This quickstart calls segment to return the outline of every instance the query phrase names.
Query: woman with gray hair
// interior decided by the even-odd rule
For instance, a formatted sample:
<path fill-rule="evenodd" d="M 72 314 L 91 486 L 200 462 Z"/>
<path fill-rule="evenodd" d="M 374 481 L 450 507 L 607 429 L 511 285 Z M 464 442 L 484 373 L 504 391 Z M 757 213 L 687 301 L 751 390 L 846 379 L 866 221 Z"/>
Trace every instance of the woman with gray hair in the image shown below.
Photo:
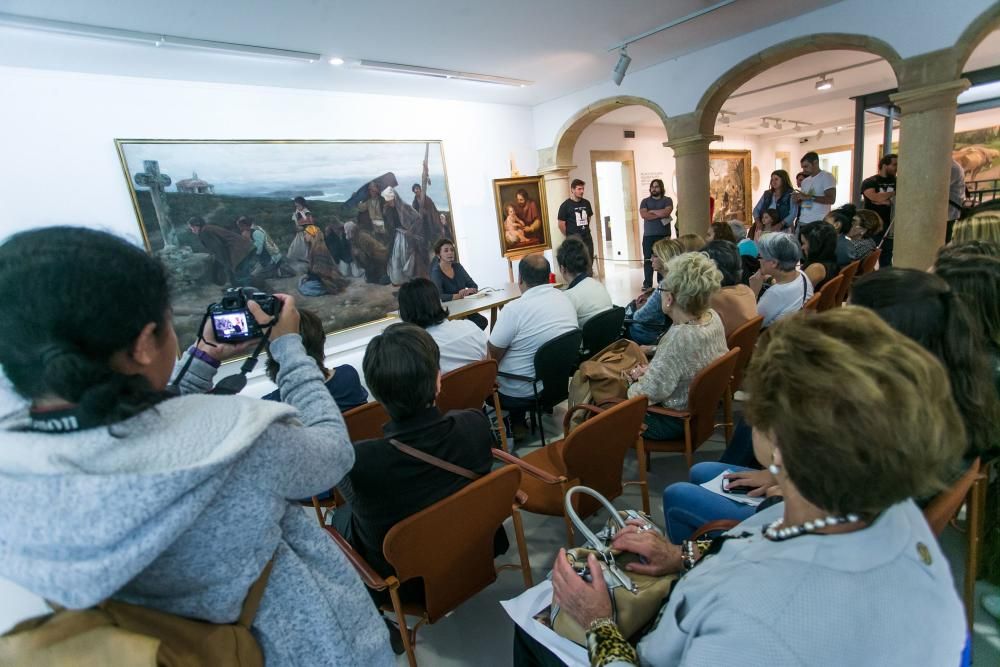
<path fill-rule="evenodd" d="M 760 256 L 760 270 L 749 278 L 749 286 L 758 296 L 757 312 L 764 317 L 763 327 L 768 327 L 776 321 L 801 309 L 813 294 L 812 282 L 796 267 L 801 257 L 801 250 L 797 242 L 791 235 L 771 232 L 763 235 L 757 244 Z M 761 295 L 765 280 L 769 278 L 769 285 Z"/>

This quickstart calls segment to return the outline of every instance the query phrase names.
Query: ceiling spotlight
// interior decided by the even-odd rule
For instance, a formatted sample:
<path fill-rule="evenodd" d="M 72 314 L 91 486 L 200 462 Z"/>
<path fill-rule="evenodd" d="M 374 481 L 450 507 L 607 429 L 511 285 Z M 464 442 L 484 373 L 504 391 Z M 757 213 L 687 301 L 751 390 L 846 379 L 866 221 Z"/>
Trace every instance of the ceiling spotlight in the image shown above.
<path fill-rule="evenodd" d="M 823 129 L 820 129 L 815 136 L 816 141 L 821 140 L 824 135 L 824 133 L 825 133 Z"/>
<path fill-rule="evenodd" d="M 833 85 L 833 78 L 827 78 L 826 75 L 822 75 L 822 77 L 815 83 L 815 87 L 817 91 L 826 91 L 832 89 Z"/>
<path fill-rule="evenodd" d="M 344 65 L 345 61 L 342 57 L 331 57 L 328 62 L 332 65 L 337 66 Z"/>
<path fill-rule="evenodd" d="M 780 120 L 776 119 L 774 125 L 775 129 L 780 130 L 782 129 L 782 123 Z"/>
<path fill-rule="evenodd" d="M 760 127 L 765 129 L 770 127 L 768 120 L 768 118 L 762 118 L 762 121 Z"/>
<path fill-rule="evenodd" d="M 612 79 L 616 86 L 620 86 L 632 59 L 627 53 L 627 45 L 621 48 L 619 58 L 617 63 L 613 70 Z"/>

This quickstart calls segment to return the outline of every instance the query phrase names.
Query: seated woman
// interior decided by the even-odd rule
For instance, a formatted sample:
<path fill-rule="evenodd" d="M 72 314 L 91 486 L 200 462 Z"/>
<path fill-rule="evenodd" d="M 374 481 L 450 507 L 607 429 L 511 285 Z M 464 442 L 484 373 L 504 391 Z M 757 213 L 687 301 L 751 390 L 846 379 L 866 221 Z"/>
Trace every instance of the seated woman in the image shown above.
<path fill-rule="evenodd" d="M 645 302 L 634 314 L 628 328 L 627 337 L 640 345 L 654 345 L 661 335 L 669 328 L 670 324 L 661 307 L 660 290 L 653 290 Z M 672 258 L 686 252 L 680 239 L 662 239 L 653 244 L 651 262 L 654 270 L 663 275 L 667 262 Z"/>
<path fill-rule="evenodd" d="M 350 470 L 355 458 L 344 422 L 316 363 L 303 350 L 294 298 L 279 294 L 283 306 L 269 336 L 271 353 L 280 364 L 279 386 L 289 405 L 236 396 L 206 396 L 221 362 L 247 353 L 258 341 L 242 345 L 219 344 L 209 321 L 203 332 L 204 339 L 188 350 L 174 387 L 182 396 L 166 391 L 179 346 L 172 324 L 167 270 L 154 258 L 124 239 L 80 227 L 53 227 L 15 234 L 0 247 L 0 289 L 6 295 L 0 319 L 5 343 L 0 349 L 0 363 L 16 391 L 32 406 L 4 420 L 0 461 L 0 501 L 3 505 L 0 575 L 51 601 L 73 609 L 87 608 L 110 598 L 212 623 L 235 623 L 248 589 L 270 560 L 274 564 L 252 629 L 268 664 L 394 664 L 386 631 L 354 569 L 295 500 L 330 489 Z M 272 320 L 252 301 L 247 307 L 261 324 Z M 318 634 L 302 617 L 326 629 Z"/>
<path fill-rule="evenodd" d="M 342 413 L 366 403 L 368 399 L 368 393 L 361 384 L 359 375 L 352 365 L 345 364 L 329 370 L 325 367 L 325 336 L 322 320 L 312 311 L 299 308 L 298 312 L 300 317 L 299 332 L 307 355 L 313 359 L 323 374 L 326 387 Z M 277 384 L 280 365 L 267 347 L 268 355 L 266 366 L 266 374 L 271 381 Z M 282 401 L 280 388 L 262 397 L 265 400 Z"/>
<path fill-rule="evenodd" d="M 437 287 L 427 278 L 414 278 L 401 286 L 398 296 L 400 319 L 404 322 L 414 324 L 426 330 L 437 344 L 440 354 L 440 371 L 445 373 L 474 362 L 486 359 L 488 337 L 485 331 L 467 319 L 448 320 L 448 312 L 441 304 Z"/>
<path fill-rule="evenodd" d="M 714 240 L 724 240 L 736 243 L 736 239 L 731 226 L 726 222 L 716 221 L 711 224 L 704 239 L 706 243 L 710 243 Z"/>
<path fill-rule="evenodd" d="M 917 342 L 939 359 L 948 372 L 954 398 L 964 422 L 967 439 L 966 458 L 970 460 L 976 456 L 990 457 L 1000 451 L 1000 402 L 993 384 L 991 352 L 979 326 L 958 289 L 949 285 L 946 275 L 955 279 L 950 267 L 934 274 L 912 269 L 890 267 L 858 278 L 851 290 L 850 303 L 871 309 L 896 330 Z M 994 286 L 993 297 L 999 297 Z M 998 308 L 994 300 L 989 306 Z"/>
<path fill-rule="evenodd" d="M 882 220 L 876 212 L 864 209 L 856 212 L 852 220 L 852 225 L 847 234 L 850 245 L 849 257 L 851 261 L 862 260 L 872 253 L 878 247 L 875 238 L 882 228 Z"/>
<path fill-rule="evenodd" d="M 808 225 L 801 231 L 800 242 L 803 256 L 802 263 L 804 272 L 814 286 L 814 290 L 819 290 L 831 279 L 837 275 L 839 271 L 837 260 L 837 234 L 833 227 L 827 223 L 820 225 Z"/>
<path fill-rule="evenodd" d="M 687 409 L 689 385 L 697 373 L 728 351 L 723 326 L 718 314 L 709 308 L 710 297 L 720 288 L 722 276 L 712 260 L 700 253 L 684 253 L 667 262 L 665 280 L 656 290 L 661 296 L 662 310 L 674 323 L 659 342 L 656 355 L 650 364 L 632 369 L 628 374 L 628 398 L 645 395 L 650 405 L 661 405 L 668 408 Z M 684 425 L 682 419 L 647 412 L 645 437 L 657 440 L 673 440 L 684 437 Z"/>
<path fill-rule="evenodd" d="M 1000 243 L 1000 206 L 995 199 L 985 204 L 978 206 L 968 218 L 956 222 L 951 240 L 954 244 L 974 240 Z"/>
<path fill-rule="evenodd" d="M 758 313 L 764 317 L 763 327 L 769 327 L 778 320 L 800 310 L 813 294 L 813 284 L 797 267 L 801 255 L 799 245 L 791 235 L 782 233 L 770 233 L 764 235 L 757 244 L 760 257 L 760 270 L 749 279 L 749 287 L 758 297 Z M 765 279 L 771 281 L 765 292 L 761 293 Z"/>
<path fill-rule="evenodd" d="M 590 660 L 614 655 L 616 665 L 713 665 L 737 650 L 743 663 L 757 665 L 958 665 L 968 633 L 948 563 L 912 497 L 930 495 L 946 487 L 949 472 L 964 448 L 963 430 L 944 369 L 933 356 L 864 309 L 848 307 L 779 322 L 756 350 L 748 375 L 750 388 L 746 411 L 752 424 L 755 450 L 785 490 L 785 501 L 751 517 L 714 541 L 706 559 L 694 542 L 677 547 L 658 534 L 630 524 L 614 538 L 613 548 L 641 555 L 646 562 L 626 565 L 627 570 L 655 575 L 682 572 L 652 630 L 632 649 L 611 619 L 612 608 L 596 558 L 589 563 L 594 583 L 583 580 L 571 567 L 561 549 L 552 576 L 555 602 L 586 629 Z M 514 648 L 543 654 L 545 649 L 519 632 Z M 842 419 L 840 415 L 870 415 L 868 419 Z"/>
<path fill-rule="evenodd" d="M 852 244 L 846 235 L 852 226 L 856 208 L 849 204 L 832 210 L 823 220 L 835 229 L 837 239 L 836 250 L 836 259 L 839 270 L 852 262 L 851 255 Z"/>
<path fill-rule="evenodd" d="M 463 298 L 478 292 L 478 285 L 459 262 L 455 261 L 456 251 L 454 243 L 447 239 L 439 239 L 433 247 L 436 260 L 432 262 L 430 273 L 430 279 L 436 286 L 440 294 L 440 301 L 446 302 Z M 471 313 L 465 318 L 475 323 L 481 329 L 485 330 L 489 321 L 479 313 Z"/>
<path fill-rule="evenodd" d="M 712 294 L 709 305 L 720 316 L 727 337 L 746 322 L 757 316 L 757 306 L 755 294 L 748 286 L 740 283 L 742 265 L 736 245 L 727 241 L 717 240 L 708 244 L 704 251 L 715 263 L 722 275 L 721 289 Z"/>
<path fill-rule="evenodd" d="M 613 305 L 610 295 L 604 285 L 587 274 L 592 262 L 585 243 L 576 238 L 569 237 L 561 244 L 556 253 L 556 261 L 563 279 L 567 284 L 564 293 L 575 306 L 580 328 L 595 315 L 610 309 Z"/>
<path fill-rule="evenodd" d="M 944 280 L 965 304 L 984 336 L 988 354 L 992 359 L 997 388 L 1000 392 L 1000 254 L 992 256 L 982 253 L 977 254 L 948 252 L 940 255 L 934 267 L 934 272 Z M 1000 245 L 992 243 L 982 243 L 980 249 L 986 252 L 1000 252 Z M 964 246 L 958 245 L 959 251 Z"/>
<path fill-rule="evenodd" d="M 693 233 L 681 234 L 677 239 L 681 244 L 684 252 L 699 252 L 704 249 L 706 242 L 702 236 Z"/>

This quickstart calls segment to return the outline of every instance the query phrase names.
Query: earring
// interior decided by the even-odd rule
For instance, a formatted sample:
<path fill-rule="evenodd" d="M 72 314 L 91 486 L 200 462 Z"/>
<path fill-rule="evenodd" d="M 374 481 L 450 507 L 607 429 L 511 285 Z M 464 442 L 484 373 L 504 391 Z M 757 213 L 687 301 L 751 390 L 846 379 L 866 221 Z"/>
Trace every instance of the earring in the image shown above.
<path fill-rule="evenodd" d="M 773 476 L 777 476 L 780 473 L 781 467 L 773 463 L 768 466 L 768 470 Z"/>

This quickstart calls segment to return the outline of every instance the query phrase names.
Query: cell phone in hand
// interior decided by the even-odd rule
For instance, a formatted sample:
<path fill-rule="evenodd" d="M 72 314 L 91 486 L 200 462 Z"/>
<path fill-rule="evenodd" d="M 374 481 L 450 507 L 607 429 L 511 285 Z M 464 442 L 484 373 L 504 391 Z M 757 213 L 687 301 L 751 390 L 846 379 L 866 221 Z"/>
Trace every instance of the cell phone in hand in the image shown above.
<path fill-rule="evenodd" d="M 723 487 L 724 492 L 734 495 L 745 495 L 749 493 L 752 489 L 751 487 L 741 486 L 733 486 L 724 484 Z"/>

